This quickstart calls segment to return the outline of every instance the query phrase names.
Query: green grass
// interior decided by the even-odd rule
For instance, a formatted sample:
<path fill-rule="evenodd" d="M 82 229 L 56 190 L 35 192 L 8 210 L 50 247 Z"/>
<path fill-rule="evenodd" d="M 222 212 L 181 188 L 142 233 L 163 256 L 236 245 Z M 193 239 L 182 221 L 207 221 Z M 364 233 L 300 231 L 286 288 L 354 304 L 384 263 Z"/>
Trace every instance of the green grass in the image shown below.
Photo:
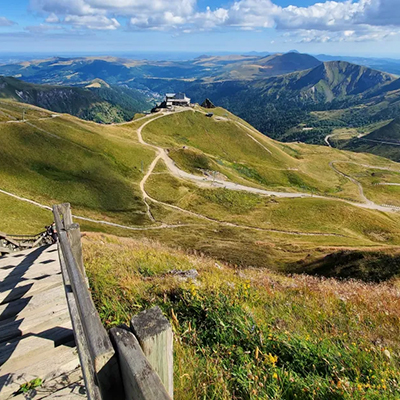
<path fill-rule="evenodd" d="M 0 193 L 0 231 L 10 234 L 36 234 L 43 231 L 45 226 L 51 224 L 53 220 L 53 216 L 51 212 L 37 207 L 28 203 L 21 201 Z"/>
<path fill-rule="evenodd" d="M 275 269 L 286 270 L 306 259 L 311 262 L 342 248 L 358 249 L 382 247 L 384 251 L 399 243 L 400 234 L 396 215 L 363 210 L 344 203 L 317 199 L 278 199 L 263 197 L 247 193 L 205 189 L 176 179 L 169 175 L 164 164 L 159 162 L 145 188 L 154 198 L 206 216 L 208 220 L 159 204 L 150 202 L 152 212 L 158 223 L 173 224 L 175 228 L 133 231 L 83 221 L 81 230 L 113 233 L 122 236 L 156 239 L 172 246 L 199 251 L 233 264 L 262 266 L 266 263 Z M 149 226 L 151 222 L 146 216 L 138 185 L 148 167 L 155 155 L 154 151 L 139 144 L 136 131 L 146 120 L 121 125 L 105 126 L 67 116 L 43 121 L 32 121 L 36 128 L 26 124 L 0 124 L 0 135 L 3 145 L 0 149 L 0 170 L 1 188 L 48 205 L 67 201 L 71 202 L 75 214 L 127 225 Z M 233 122 L 236 117 L 218 108 L 215 114 L 228 114 L 229 121 L 210 119 L 199 113 L 187 112 L 158 119 L 143 129 L 146 140 L 169 143 L 170 155 L 180 167 L 201 175 L 204 169 L 210 174 L 216 171 L 219 179 L 226 178 L 239 183 L 285 191 L 313 191 L 358 200 L 357 186 L 335 173 L 329 166 L 329 160 L 354 160 L 361 163 L 388 166 L 397 165 L 387 160 L 368 155 L 358 155 L 325 147 L 296 144 L 283 145 L 251 130 L 244 129 Z M 26 204 L 1 196 L 0 201 L 3 209 L 0 230 L 14 233 L 32 233 L 48 223 L 47 214 Z M 177 144 L 177 138 L 184 138 L 189 144 Z M 149 120 L 159 117 L 151 114 Z M 325 235 L 306 235 L 320 233 Z"/>
<path fill-rule="evenodd" d="M 320 233 L 342 235 L 352 241 L 362 240 L 365 244 L 373 242 L 400 245 L 400 228 L 398 227 L 399 217 L 394 215 L 387 215 L 374 211 L 361 209 L 351 205 L 335 201 L 311 198 L 297 199 L 285 199 L 264 197 L 244 192 L 236 192 L 225 189 L 203 189 L 168 175 L 152 175 L 146 185 L 147 192 L 157 200 L 178 206 L 184 209 L 198 213 L 219 221 L 226 221 L 246 226 L 302 233 Z"/>
<path fill-rule="evenodd" d="M 23 118 L 31 120 L 34 119 L 50 117 L 53 113 L 49 111 L 33 106 L 25 104 L 20 104 L 10 101 L 0 99 L 0 115 L 3 121 L 16 120 L 22 120 Z"/>
<path fill-rule="evenodd" d="M 0 149 L 0 172 L 1 188 L 14 193 L 49 205 L 68 201 L 79 211 L 98 218 L 110 218 L 124 223 L 137 224 L 148 223 L 138 184 L 143 175 L 141 168 L 147 169 L 155 153 L 139 144 L 135 132 L 129 125 L 121 127 L 104 127 L 91 123 L 85 123 L 70 116 L 42 121 L 33 121 L 34 126 L 23 124 L 0 124 L 0 138 L 3 144 Z"/>
<path fill-rule="evenodd" d="M 366 197 L 378 204 L 388 204 L 400 207 L 400 167 L 398 170 L 399 172 L 389 171 L 363 167 L 353 164 L 337 163 L 336 166 L 339 170 L 354 178 L 362 184 Z M 399 184 L 399 186 L 382 185 L 380 184 L 390 183 Z"/>
<path fill-rule="evenodd" d="M 360 163 L 380 165 L 394 165 L 390 161 L 369 155 L 344 152 L 322 146 L 314 146 L 299 144 L 282 145 L 258 133 L 251 127 L 251 132 L 233 122 L 242 122 L 228 113 L 228 120 L 207 119 L 202 113 L 186 112 L 164 117 L 145 127 L 143 134 L 145 140 L 169 149 L 172 158 L 180 168 L 192 173 L 199 173 L 205 169 L 221 173 L 233 182 L 283 191 L 297 191 L 311 193 L 318 193 L 357 201 L 361 200 L 356 186 L 348 180 L 335 173 L 329 166 L 329 162 L 340 159 L 344 161 L 353 160 Z"/>
<path fill-rule="evenodd" d="M 376 284 L 367 284 L 355 281 L 344 282 L 295 275 L 288 277 L 263 269 L 245 268 L 240 271 L 203 256 L 190 256 L 178 250 L 173 250 L 152 241 L 137 241 L 101 235 L 91 235 L 84 240 L 84 255 L 93 296 L 104 324 L 109 327 L 122 323 L 129 323 L 130 316 L 155 305 L 160 306 L 172 324 L 175 336 L 174 347 L 174 398 L 178 400 L 217 399 L 361 399 L 395 399 L 399 397 L 399 336 L 400 332 L 397 282 Z M 199 272 L 199 278 L 194 281 L 182 281 L 167 273 L 173 269 L 187 270 L 193 268 Z"/>

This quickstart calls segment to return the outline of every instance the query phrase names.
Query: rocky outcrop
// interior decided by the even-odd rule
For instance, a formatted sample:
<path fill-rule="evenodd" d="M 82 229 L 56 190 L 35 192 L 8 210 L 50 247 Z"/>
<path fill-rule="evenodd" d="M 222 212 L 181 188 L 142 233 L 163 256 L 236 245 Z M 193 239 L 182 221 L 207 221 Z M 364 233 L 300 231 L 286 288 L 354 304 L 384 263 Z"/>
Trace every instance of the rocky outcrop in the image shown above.
<path fill-rule="evenodd" d="M 210 109 L 216 108 L 214 104 L 212 103 L 210 99 L 207 98 L 201 105 L 201 107 L 205 108 Z"/>

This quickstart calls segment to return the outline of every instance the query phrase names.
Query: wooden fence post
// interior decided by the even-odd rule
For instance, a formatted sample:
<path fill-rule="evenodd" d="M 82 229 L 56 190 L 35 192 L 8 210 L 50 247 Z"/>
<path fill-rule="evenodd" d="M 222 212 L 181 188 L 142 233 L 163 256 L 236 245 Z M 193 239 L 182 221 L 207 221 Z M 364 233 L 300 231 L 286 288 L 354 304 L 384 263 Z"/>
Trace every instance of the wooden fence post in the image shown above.
<path fill-rule="evenodd" d="M 58 206 L 63 217 L 64 226 L 67 226 L 73 224 L 72 215 L 70 203 L 64 203 Z"/>
<path fill-rule="evenodd" d="M 128 330 L 120 328 L 112 328 L 110 331 L 111 339 L 116 350 L 118 357 L 125 394 L 126 400 L 171 400 L 160 378 L 155 372 L 144 354 L 137 339 L 135 337 L 133 333 Z"/>
<path fill-rule="evenodd" d="M 86 274 L 83 262 L 83 253 L 82 249 L 81 236 L 80 227 L 78 223 L 73 223 L 69 225 L 65 225 L 65 229 L 71 246 L 71 249 L 77 265 L 84 278 L 86 279 Z"/>
<path fill-rule="evenodd" d="M 131 330 L 135 335 L 139 342 L 144 354 L 153 368 L 159 376 L 172 400 L 173 397 L 173 335 L 172 328 L 169 322 L 165 317 L 159 307 L 154 307 L 135 316 L 131 320 Z"/>

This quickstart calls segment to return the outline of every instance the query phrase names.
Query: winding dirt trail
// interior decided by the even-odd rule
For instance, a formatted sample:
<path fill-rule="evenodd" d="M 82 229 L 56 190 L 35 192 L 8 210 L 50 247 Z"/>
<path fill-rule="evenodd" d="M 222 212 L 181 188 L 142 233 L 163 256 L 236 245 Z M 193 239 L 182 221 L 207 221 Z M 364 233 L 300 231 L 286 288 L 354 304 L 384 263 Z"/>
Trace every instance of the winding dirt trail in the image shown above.
<path fill-rule="evenodd" d="M 194 225 L 192 224 L 161 224 L 157 226 L 143 227 L 135 227 L 114 223 L 108 221 L 102 220 L 97 220 L 90 218 L 77 215 L 72 215 L 76 219 L 81 220 L 93 223 L 105 225 L 124 229 L 136 231 L 142 231 L 164 229 L 179 228 Z M 16 199 L 20 201 L 26 202 L 37 207 L 53 212 L 51 207 L 34 201 L 14 194 L 4 190 L 0 189 L 0 193 L 11 197 Z"/>
<path fill-rule="evenodd" d="M 324 139 L 324 140 L 327 145 L 327 146 L 332 147 L 329 141 L 329 140 L 333 135 L 331 134 L 329 135 L 327 135 Z"/>
<path fill-rule="evenodd" d="M 335 172 L 349 180 L 355 184 L 356 184 L 359 190 L 360 197 L 363 199 L 364 203 L 368 205 L 374 207 L 378 205 L 370 200 L 365 196 L 364 189 L 361 183 L 354 178 L 340 171 L 335 167 L 334 163 L 341 163 L 357 165 L 366 168 L 381 170 L 400 173 L 400 170 L 395 170 L 391 168 L 387 167 L 372 166 L 372 165 L 358 163 L 350 161 L 345 161 L 337 160 L 329 163 L 329 165 Z M 386 205 L 382 205 L 377 207 L 386 209 L 390 208 L 394 211 L 399 211 L 400 209 L 399 207 Z M 392 183 L 380 183 L 376 185 L 400 186 L 400 184 Z"/>
<path fill-rule="evenodd" d="M 155 151 L 156 155 L 139 185 L 145 203 L 147 208 L 147 213 L 150 219 L 156 224 L 157 222 L 151 213 L 149 202 L 150 201 L 209 222 L 216 223 L 220 225 L 243 229 L 300 236 L 328 236 L 345 237 L 347 236 L 335 233 L 307 232 L 291 231 L 275 229 L 262 228 L 232 223 L 226 221 L 222 221 L 154 199 L 145 191 L 145 184 L 153 172 L 159 160 L 163 160 L 170 173 L 177 177 L 189 180 L 197 184 L 198 186 L 211 188 L 222 187 L 231 190 L 243 191 L 268 196 L 274 196 L 282 198 L 317 198 L 335 201 L 341 201 L 362 208 L 377 210 L 387 212 L 398 212 L 399 208 L 390 206 L 381 206 L 374 203 L 365 197 L 361 184 L 353 178 L 337 170 L 333 163 L 338 162 L 347 162 L 345 161 L 333 161 L 329 164 L 336 172 L 350 180 L 358 186 L 362 197 L 366 203 L 359 203 L 332 197 L 313 195 L 306 193 L 293 193 L 270 191 L 242 185 L 227 181 L 217 180 L 191 174 L 179 169 L 163 148 L 146 142 L 143 138 L 142 131 L 148 124 L 160 118 L 170 115 L 170 113 L 163 113 L 147 121 L 137 129 L 138 142 L 143 145 L 151 148 Z M 145 227 L 137 227 L 119 224 L 103 220 L 98 220 L 77 215 L 73 215 L 74 218 L 92 223 L 100 224 L 135 231 L 143 231 L 165 229 L 172 229 L 197 225 L 199 224 L 169 224 L 161 223 L 157 225 Z M 0 193 L 31 204 L 37 207 L 50 211 L 53 211 L 51 207 L 0 189 Z M 390 168 L 369 166 L 368 165 L 353 163 L 366 167 L 399 172 Z M 60 139 L 57 135 L 37 127 L 32 124 L 34 128 L 42 130 L 45 133 L 56 137 Z M 249 134 L 249 136 L 262 146 L 272 155 L 271 151 Z M 252 130 L 240 122 L 234 121 L 236 123 L 245 128 L 253 133 Z M 182 112 L 193 111 L 192 109 L 183 109 L 175 112 Z M 134 121 L 147 118 L 147 116 Z M 20 123 L 29 121 L 20 121 Z M 55 117 L 45 118 L 50 119 Z"/>
<path fill-rule="evenodd" d="M 179 169 L 163 148 L 146 142 L 143 138 L 142 131 L 147 125 L 156 120 L 171 114 L 169 113 L 163 113 L 163 114 L 146 122 L 137 129 L 138 140 L 142 145 L 150 147 L 155 150 L 156 156 L 149 168 L 146 174 L 140 183 L 140 187 L 144 200 L 149 199 L 155 201 L 148 194 L 145 189 L 145 184 L 152 173 L 158 161 L 162 159 L 169 170 L 174 176 L 191 181 L 202 187 L 214 188 L 218 187 L 231 190 L 242 191 L 267 196 L 274 196 L 280 198 L 316 198 L 344 202 L 358 207 L 386 212 L 398 212 L 398 208 L 384 205 L 379 205 L 366 198 L 361 184 L 354 179 L 342 173 L 334 167 L 333 163 L 338 162 L 337 160 L 330 163 L 331 168 L 337 173 L 349 179 L 358 186 L 362 198 L 365 203 L 359 203 L 348 200 L 318 195 L 314 195 L 307 193 L 295 193 L 272 191 L 247 186 L 228 181 L 213 179 L 192 174 Z M 190 108 L 185 108 L 176 112 L 197 112 Z M 251 130 L 242 123 L 239 124 L 249 130 Z"/>
<path fill-rule="evenodd" d="M 370 200 L 365 196 L 363 187 L 361 183 L 355 179 L 348 175 L 338 170 L 335 166 L 335 162 L 341 162 L 339 161 L 333 161 L 329 163 L 329 166 L 338 174 L 344 177 L 349 180 L 356 185 L 357 185 L 361 199 L 362 198 L 365 204 L 374 205 L 376 204 Z"/>

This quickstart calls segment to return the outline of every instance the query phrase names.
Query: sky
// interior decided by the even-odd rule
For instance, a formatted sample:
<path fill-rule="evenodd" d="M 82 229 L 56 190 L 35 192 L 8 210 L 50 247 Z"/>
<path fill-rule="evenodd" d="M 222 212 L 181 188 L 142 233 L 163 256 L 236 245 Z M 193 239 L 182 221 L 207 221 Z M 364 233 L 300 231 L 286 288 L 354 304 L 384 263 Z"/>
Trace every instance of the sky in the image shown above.
<path fill-rule="evenodd" d="M 400 58 L 400 0 L 352 0 L 338 1 L 291 0 L 93 0 L 0 0 L 0 53 L 47 53 L 55 55 L 64 53 L 111 54 L 127 52 L 177 52 L 208 53 L 265 51 L 272 52 L 295 50 L 312 54 L 327 54 L 338 55 Z"/>

